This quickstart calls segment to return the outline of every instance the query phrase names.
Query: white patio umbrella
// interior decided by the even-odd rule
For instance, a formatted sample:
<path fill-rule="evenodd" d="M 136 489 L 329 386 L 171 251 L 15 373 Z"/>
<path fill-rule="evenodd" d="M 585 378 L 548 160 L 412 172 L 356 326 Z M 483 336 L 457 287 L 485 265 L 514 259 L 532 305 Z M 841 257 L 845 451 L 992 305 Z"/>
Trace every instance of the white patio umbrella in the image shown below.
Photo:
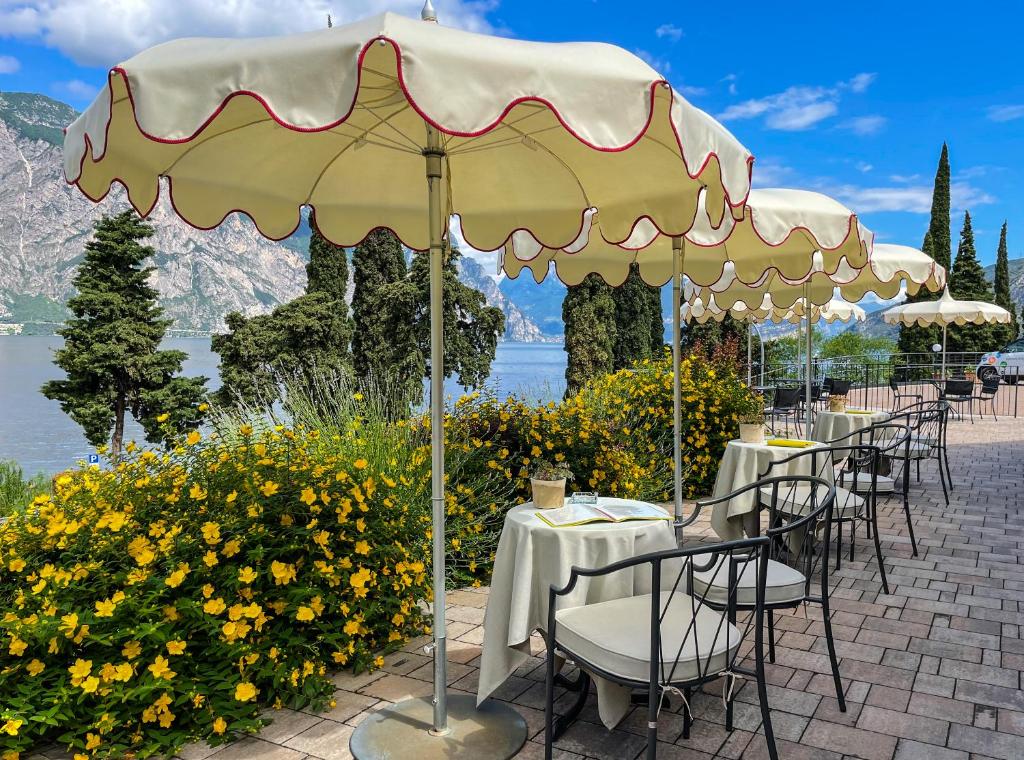
<path fill-rule="evenodd" d="M 976 301 L 964 301 L 953 299 L 947 287 L 940 298 L 935 301 L 904 304 L 890 308 L 883 313 L 883 320 L 889 324 L 928 326 L 937 324 L 942 326 L 942 353 L 941 376 L 945 380 L 946 370 L 946 355 L 947 329 L 950 324 L 958 325 L 994 323 L 1009 324 L 1013 317 L 1008 310 L 991 303 Z"/>
<path fill-rule="evenodd" d="M 627 238 L 608 230 L 601 206 L 575 242 L 562 248 L 546 247 L 526 232 L 517 233 L 502 253 L 500 266 L 513 279 L 528 268 L 536 282 L 542 282 L 552 267 L 560 281 L 573 286 L 594 272 L 613 285 L 624 283 L 632 264 L 636 264 L 641 277 L 650 285 L 660 286 L 673 281 L 674 442 L 674 507 L 677 529 L 682 519 L 681 391 L 678 370 L 680 359 L 680 313 L 683 276 L 699 287 L 726 282 L 740 288 L 761 282 L 774 274 L 800 283 L 816 272 L 856 271 L 866 265 L 874 237 L 859 221 L 855 213 L 830 197 L 811 191 L 787 189 L 752 189 L 743 218 L 716 225 L 699 209 L 692 228 L 684 236 L 661 234 L 661 227 L 649 219 L 640 220 Z"/>
<path fill-rule="evenodd" d="M 748 308 L 743 300 L 738 300 L 729 308 L 723 308 L 716 303 L 714 295 L 705 293 L 708 300 L 706 305 L 700 296 L 695 296 L 681 308 L 683 321 L 696 321 L 701 324 L 711 320 L 722 321 L 727 315 L 747 323 L 748 350 L 747 354 L 748 368 L 748 386 L 751 382 L 751 340 L 750 329 L 758 322 L 770 321 L 776 323 L 788 322 L 794 324 L 810 323 L 806 326 L 806 346 L 805 387 L 808 424 L 810 424 L 811 383 L 813 340 L 811 325 L 823 321 L 830 324 L 836 322 L 864 321 L 867 315 L 861 307 L 836 297 L 821 306 L 810 302 L 809 311 L 806 302 L 799 302 L 789 307 L 781 307 L 774 304 L 770 293 L 765 293 L 757 307 Z M 762 363 L 763 367 L 763 344 L 762 340 Z"/>
<path fill-rule="evenodd" d="M 447 699 L 446 674 L 442 302 L 442 266 L 450 215 L 459 214 L 465 239 L 479 250 L 500 248 L 515 229 L 529 230 L 532 237 L 558 249 L 578 239 L 588 209 L 599 205 L 608 234 L 626 238 L 641 217 L 674 235 L 691 228 L 700 196 L 705 198 L 701 213 L 713 227 L 743 215 L 752 158 L 726 129 L 673 91 L 661 75 L 634 55 L 611 45 L 534 43 L 471 33 L 384 13 L 349 25 L 292 36 L 257 39 L 184 39 L 158 45 L 113 68 L 100 95 L 65 132 L 65 174 L 86 196 L 98 201 L 120 182 L 134 207 L 145 215 L 155 206 L 163 179 L 177 214 L 195 227 L 212 228 L 235 210 L 249 215 L 263 235 L 281 239 L 297 229 L 304 205 L 320 232 L 335 245 L 355 245 L 375 228 L 388 227 L 409 247 L 430 252 L 432 510 L 433 514 L 434 699 L 405 701 L 365 720 L 353 736 L 352 749 L 358 757 L 509 757 L 525 741 L 525 724 L 515 712 L 492 701 L 477 710 L 472 697 Z M 423 20 L 437 21 L 428 0 Z"/>

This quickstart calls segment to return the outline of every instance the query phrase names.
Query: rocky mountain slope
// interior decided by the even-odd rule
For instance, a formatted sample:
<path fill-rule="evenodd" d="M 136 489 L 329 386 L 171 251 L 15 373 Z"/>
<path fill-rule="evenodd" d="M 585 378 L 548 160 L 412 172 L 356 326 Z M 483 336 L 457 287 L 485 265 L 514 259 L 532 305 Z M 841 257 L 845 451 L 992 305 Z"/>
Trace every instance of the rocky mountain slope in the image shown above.
<path fill-rule="evenodd" d="M 95 205 L 65 183 L 61 169 L 62 128 L 75 118 L 76 112 L 68 105 L 39 94 L 0 92 L 0 322 L 60 322 L 64 302 L 72 293 L 71 281 L 95 218 L 127 208 L 123 192 L 115 191 L 101 204 Z M 195 230 L 176 218 L 164 200 L 149 218 L 158 231 L 150 242 L 156 250 L 154 284 L 176 329 L 207 331 L 223 328 L 223 316 L 232 309 L 248 314 L 262 313 L 301 294 L 305 285 L 305 242 L 299 232 L 296 240 L 278 243 L 262 238 L 246 217 L 235 215 L 213 231 Z M 504 309 L 507 319 L 506 340 L 540 340 L 541 332 L 498 288 L 477 263 L 468 259 L 460 274 L 469 283 L 483 291 L 489 303 Z"/>

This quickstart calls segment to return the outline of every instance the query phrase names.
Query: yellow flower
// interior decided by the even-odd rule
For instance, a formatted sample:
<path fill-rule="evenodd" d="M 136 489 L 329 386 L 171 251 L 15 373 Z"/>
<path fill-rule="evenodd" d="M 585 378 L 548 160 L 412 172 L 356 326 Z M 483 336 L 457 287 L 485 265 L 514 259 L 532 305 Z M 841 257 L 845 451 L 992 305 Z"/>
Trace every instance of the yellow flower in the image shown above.
<path fill-rule="evenodd" d="M 170 655 L 182 655 L 186 648 L 186 642 L 180 640 L 168 641 L 166 645 L 167 650 Z"/>
<path fill-rule="evenodd" d="M 90 732 L 86 736 L 86 740 L 85 749 L 90 750 L 94 749 L 100 746 L 102 742 L 101 738 L 97 735 Z"/>
<path fill-rule="evenodd" d="M 206 543 L 212 546 L 221 542 L 220 529 L 219 524 L 212 522 L 205 522 L 201 529 L 202 534 Z"/>
<path fill-rule="evenodd" d="M 11 736 L 17 736 L 20 728 L 23 725 L 24 721 L 20 719 L 8 719 L 0 729 L 3 732 Z"/>
<path fill-rule="evenodd" d="M 8 566 L 11 572 L 19 573 L 25 568 L 26 564 L 24 560 L 19 558 L 11 561 Z"/>
<path fill-rule="evenodd" d="M 222 548 L 222 553 L 225 557 L 229 558 L 239 553 L 240 549 L 240 543 L 238 539 L 232 539 L 227 541 Z"/>
<path fill-rule="evenodd" d="M 29 662 L 26 668 L 30 676 L 34 677 L 41 673 L 45 668 L 45 664 L 37 659 L 34 659 Z"/>
<path fill-rule="evenodd" d="M 245 584 L 250 584 L 258 578 L 258 575 L 251 566 L 246 566 L 241 569 L 238 575 L 239 581 Z"/>
<path fill-rule="evenodd" d="M 279 490 L 279 485 L 272 481 L 268 480 L 258 489 L 267 497 L 274 496 Z"/>
<path fill-rule="evenodd" d="M 350 583 L 353 588 L 364 588 L 366 584 L 372 577 L 372 573 L 366 569 L 361 567 L 358 571 L 350 576 Z"/>
<path fill-rule="evenodd" d="M 227 728 L 227 724 L 223 717 L 219 717 L 215 719 L 212 725 L 212 729 L 214 733 L 219 735 L 225 733 Z"/>
<path fill-rule="evenodd" d="M 169 661 L 162 656 L 158 655 L 155 659 L 153 664 L 149 665 L 148 668 L 154 678 L 170 680 L 176 675 L 169 667 Z"/>
<path fill-rule="evenodd" d="M 224 612 L 226 608 L 226 604 L 223 599 L 218 597 L 219 598 L 207 600 L 203 607 L 204 612 L 211 615 L 218 615 Z"/>
<path fill-rule="evenodd" d="M 83 681 L 81 685 L 82 690 L 86 693 L 95 693 L 100 685 L 100 682 L 98 678 L 94 676 L 90 676 Z"/>
<path fill-rule="evenodd" d="M 252 683 L 244 682 L 237 685 L 234 696 L 236 701 L 244 702 L 253 700 L 257 694 L 257 689 Z"/>
<path fill-rule="evenodd" d="M 296 578 L 296 570 L 294 565 L 282 563 L 278 561 L 273 561 L 271 565 L 271 571 L 275 580 L 275 585 L 287 585 Z"/>
<path fill-rule="evenodd" d="M 9 645 L 9 653 L 14 656 L 18 657 L 22 656 L 27 647 L 27 643 L 15 636 L 13 636 Z"/>
<path fill-rule="evenodd" d="M 110 617 L 113 615 L 117 605 L 111 600 L 104 600 L 95 602 L 96 616 L 99 617 Z"/>
<path fill-rule="evenodd" d="M 357 469 L 361 470 L 366 468 L 368 465 L 368 461 L 364 458 L 359 458 L 353 462 L 353 466 Z"/>
<path fill-rule="evenodd" d="M 122 656 L 129 660 L 137 658 L 141 653 L 141 644 L 137 641 L 130 641 L 125 644 L 122 650 Z"/>
<path fill-rule="evenodd" d="M 197 431 L 194 430 L 187 435 L 186 442 L 187 445 L 192 446 L 200 442 L 201 438 L 201 434 Z"/>
<path fill-rule="evenodd" d="M 161 423 L 166 422 L 170 417 L 169 413 L 162 413 L 156 417 L 156 422 Z"/>
<path fill-rule="evenodd" d="M 308 622 L 314 620 L 315 616 L 313 611 L 310 607 L 304 606 L 300 606 L 297 612 L 296 617 L 297 620 L 303 622 Z"/>
<path fill-rule="evenodd" d="M 215 551 L 209 551 L 204 555 L 203 560 L 204 564 L 208 567 L 212 567 L 216 566 L 220 562 Z"/>
<path fill-rule="evenodd" d="M 354 548 L 355 554 L 368 555 L 370 551 L 370 546 L 368 542 L 364 540 L 356 541 Z"/>
<path fill-rule="evenodd" d="M 179 565 L 178 569 L 173 572 L 164 581 L 166 585 L 172 588 L 175 588 L 181 585 L 187 575 L 190 571 L 188 564 L 183 563 Z"/>
<path fill-rule="evenodd" d="M 316 492 L 312 488 L 306 487 L 302 492 L 299 500 L 308 505 L 312 505 L 316 502 L 317 498 Z"/>
<path fill-rule="evenodd" d="M 248 436 L 252 434 L 253 430 L 252 425 L 248 424 L 243 424 L 239 429 L 240 434 L 244 436 Z"/>
<path fill-rule="evenodd" d="M 207 493 L 197 482 L 190 487 L 189 495 L 193 500 L 200 501 L 207 499 Z"/>

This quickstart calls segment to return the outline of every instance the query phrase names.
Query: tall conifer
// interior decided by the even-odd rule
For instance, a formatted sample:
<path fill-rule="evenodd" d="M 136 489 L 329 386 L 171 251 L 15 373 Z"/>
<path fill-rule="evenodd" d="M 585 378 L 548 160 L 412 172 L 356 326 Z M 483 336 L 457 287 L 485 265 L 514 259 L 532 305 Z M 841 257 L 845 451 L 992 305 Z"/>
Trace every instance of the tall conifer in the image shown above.
<path fill-rule="evenodd" d="M 960 300 L 992 302 L 995 298 L 977 258 L 970 214 L 966 211 L 956 257 L 950 272 L 949 290 L 953 297 Z M 951 325 L 948 330 L 947 350 L 957 352 L 977 352 L 994 350 L 995 332 L 992 325 L 980 325 L 968 324 L 963 326 Z"/>
<path fill-rule="evenodd" d="M 1019 325 L 1017 315 L 1017 308 L 1010 291 L 1010 284 L 1007 241 L 1007 224 L 1004 220 L 1001 230 L 997 253 L 994 276 L 994 303 L 1010 311 L 1013 316 L 1011 325 L 999 326 L 998 331 L 1001 344 L 1005 344 L 1015 339 L 1019 332 Z"/>
<path fill-rule="evenodd" d="M 616 307 L 611 288 L 600 276 L 591 273 L 578 285 L 569 287 L 563 301 L 562 310 L 565 334 L 564 349 L 567 353 L 566 384 L 566 396 L 571 395 L 593 378 L 612 372 L 614 368 L 616 335 Z"/>

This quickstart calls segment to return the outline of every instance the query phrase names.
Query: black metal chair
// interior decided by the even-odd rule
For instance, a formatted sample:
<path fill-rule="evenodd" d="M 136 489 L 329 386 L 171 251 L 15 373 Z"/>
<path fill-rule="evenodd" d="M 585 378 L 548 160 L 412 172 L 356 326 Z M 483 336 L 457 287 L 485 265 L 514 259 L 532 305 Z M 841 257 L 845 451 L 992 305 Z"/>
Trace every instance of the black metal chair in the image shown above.
<path fill-rule="evenodd" d="M 844 397 L 848 395 L 853 384 L 852 381 L 838 378 L 826 378 L 825 383 L 827 386 L 827 397 L 836 396 Z"/>
<path fill-rule="evenodd" d="M 769 570 L 768 552 L 774 533 L 707 546 L 675 549 L 640 556 L 595 569 L 573 568 L 565 587 L 551 586 L 548 609 L 545 708 L 545 759 L 551 760 L 555 735 L 554 695 L 556 658 L 560 655 L 578 664 L 585 680 L 589 673 L 647 693 L 647 760 L 656 759 L 658 714 L 667 692 L 677 695 L 684 701 L 684 736 L 688 736 L 692 716 L 689 705 L 693 690 L 721 677 L 727 706 L 727 727 L 732 729 L 732 688 L 737 675 L 756 679 L 768 755 L 778 760 L 767 695 L 763 649 L 765 596 Z M 558 610 L 558 600 L 571 592 L 581 577 L 594 578 L 622 571 L 645 570 L 650 573 L 651 593 Z M 704 597 L 690 593 L 696 572 L 726 577 L 723 604 L 713 605 Z M 795 527 L 815 521 L 833 502 L 827 496 L 821 506 L 794 523 Z M 772 482 L 756 482 L 718 499 L 703 502 L 704 506 L 727 500 Z M 800 481 L 809 486 L 827 486 L 827 482 L 812 478 L 779 478 L 778 483 Z M 739 621 L 740 597 L 753 599 L 745 620 Z M 751 670 L 741 658 L 748 652 L 755 662 Z M 752 649 L 745 644 L 752 632 L 754 640 Z"/>
<path fill-rule="evenodd" d="M 771 406 L 765 409 L 765 414 L 772 434 L 776 433 L 775 422 L 778 419 L 786 420 L 787 427 L 791 419 L 798 435 L 802 434 L 801 418 L 802 418 L 801 388 L 782 386 L 777 386 L 773 393 Z"/>
<path fill-rule="evenodd" d="M 962 405 L 966 403 L 973 423 L 974 381 L 966 379 L 947 379 L 940 391 L 939 400 L 944 401 L 951 405 L 951 409 L 957 416 L 961 421 L 963 417 L 961 410 Z"/>
<path fill-rule="evenodd" d="M 936 459 L 941 484 L 947 506 L 949 502 L 948 492 L 954 488 L 949 467 L 947 440 L 948 419 L 950 408 L 946 401 L 937 400 L 912 404 L 897 411 L 891 416 L 891 420 L 901 422 L 911 429 L 911 438 L 907 450 L 908 462 L 915 462 L 917 481 L 921 482 L 921 461 Z"/>
<path fill-rule="evenodd" d="M 903 405 L 903 399 L 912 399 L 916 402 L 921 402 L 924 398 L 922 394 L 907 393 L 901 388 L 894 375 L 889 378 L 889 386 L 894 396 L 893 411 L 895 411 Z"/>
<path fill-rule="evenodd" d="M 977 402 L 980 416 L 984 419 L 982 403 L 988 402 L 991 407 L 993 418 L 998 421 L 995 402 L 997 394 L 999 390 L 1001 381 L 999 375 L 995 374 L 985 378 L 981 382 L 981 388 L 978 394 L 974 396 L 973 400 Z M 973 421 L 973 404 L 972 406 L 972 423 Z"/>

